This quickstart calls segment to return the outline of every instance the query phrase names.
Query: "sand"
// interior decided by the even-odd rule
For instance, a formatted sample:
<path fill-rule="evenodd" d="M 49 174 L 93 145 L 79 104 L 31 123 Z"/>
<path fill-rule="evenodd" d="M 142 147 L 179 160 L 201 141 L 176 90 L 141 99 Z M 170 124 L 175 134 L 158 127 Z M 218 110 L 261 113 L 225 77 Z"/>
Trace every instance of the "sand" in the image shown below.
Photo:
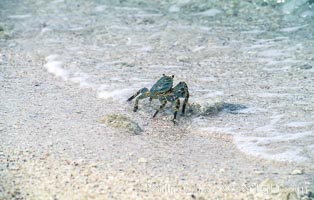
<path fill-rule="evenodd" d="M 243 153 L 234 143 L 234 136 L 227 133 L 228 125 L 221 131 L 195 131 L 198 125 L 193 122 L 198 114 L 180 118 L 175 126 L 171 121 L 169 112 L 161 113 L 156 119 L 151 118 L 152 109 L 147 102 L 142 104 L 137 114 L 132 111 L 134 105 L 121 99 L 115 100 L 117 94 L 130 92 L 129 88 L 115 88 L 114 92 L 99 92 L 92 83 L 87 82 L 84 73 L 74 76 L 63 69 L 70 66 L 63 59 L 69 59 L 69 55 L 62 57 L 62 53 L 72 44 L 71 38 L 80 38 L 79 34 L 89 35 L 77 27 L 72 29 L 70 34 L 65 34 L 63 28 L 51 25 L 58 32 L 51 35 L 66 39 L 67 43 L 50 43 L 50 31 L 43 22 L 39 27 L 37 17 L 45 14 L 30 9 L 27 5 L 22 5 L 31 10 L 16 8 L 16 12 L 7 17 L 6 24 L 15 24 L 14 32 L 5 25 L 0 37 L 0 191 L 0 199 L 6 200 L 17 199 L 29 200 L 38 199 L 50 200 L 99 199 L 284 199 L 314 199 L 314 166 L 309 162 L 283 162 L 269 160 Z M 211 17 L 222 14 L 220 10 L 209 8 L 200 12 L 200 16 Z M 220 119 L 214 116 L 221 110 L 201 109 L 203 113 L 210 113 L 210 116 L 202 116 L 214 121 Z M 36 20 L 36 26 L 29 21 L 26 28 L 11 20 L 27 20 L 33 16 Z M 110 35 L 114 45 L 120 45 L 125 43 L 124 39 Z M 175 58 L 179 62 L 189 62 L 189 58 L 183 53 Z M 132 69 L 139 62 L 117 63 Z M 103 12 L 108 6 L 97 6 L 94 12 Z M 29 1 L 40 8 L 44 1 Z M 173 13 L 179 12 L 179 8 L 174 6 L 169 10 Z M 228 52 L 228 50 L 217 50 L 217 56 Z M 115 9 L 132 10 L 133 7 L 116 7 Z M 53 1 L 48 8 L 52 8 L 61 1 Z M 204 47 L 196 47 L 193 52 L 203 51 Z M 93 55 L 88 49 L 83 58 Z M 148 60 L 143 64 L 149 65 L 156 60 Z M 244 69 L 251 63 L 242 63 Z M 119 57 L 117 52 L 108 56 Z M 137 23 L 153 23 L 148 20 Z M 275 52 L 263 52 L 267 56 Z M 82 3 L 82 8 L 90 5 Z M 167 59 L 159 58 L 161 63 Z M 115 122 L 118 116 L 121 121 Z M 217 95 L 225 95 L 219 91 Z M 59 50 L 61 55 L 55 55 Z M 184 5 L 180 5 L 184 12 Z M 234 115 L 235 118 L 242 115 Z"/>
<path fill-rule="evenodd" d="M 193 198 L 202 199 L 275 199 L 297 199 L 308 194 L 312 188 L 314 168 L 296 163 L 270 161 L 244 155 L 233 145 L 231 136 L 213 133 L 211 137 L 191 134 L 191 128 L 182 121 L 176 126 L 167 119 L 155 119 L 147 118 L 147 124 L 140 124 L 146 130 L 138 136 L 126 130 L 103 125 L 99 120 L 104 116 L 109 113 L 102 99 L 97 98 L 94 92 L 88 89 L 78 90 L 48 74 L 43 67 L 44 58 L 32 56 L 5 48 L 2 52 L 3 59 L 8 58 L 1 64 L 1 108 L 0 195 L 1 199 L 164 199 L 189 199 Z M 130 111 L 116 111 L 135 119 L 146 117 L 146 113 L 134 113 Z"/>

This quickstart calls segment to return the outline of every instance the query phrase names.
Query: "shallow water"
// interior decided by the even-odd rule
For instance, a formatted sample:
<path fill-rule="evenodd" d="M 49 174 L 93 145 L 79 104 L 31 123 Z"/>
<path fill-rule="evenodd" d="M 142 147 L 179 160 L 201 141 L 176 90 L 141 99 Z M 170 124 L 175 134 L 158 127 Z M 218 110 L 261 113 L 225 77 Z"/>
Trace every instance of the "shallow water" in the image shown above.
<path fill-rule="evenodd" d="M 190 124 L 190 134 L 205 135 L 209 137 L 221 134 L 229 134 L 234 136 L 234 142 L 240 150 L 248 154 L 274 160 L 314 163 L 314 50 L 313 19 L 309 17 L 313 10 L 302 8 L 291 8 L 291 1 L 276 7 L 247 2 L 224 3 L 219 1 L 205 4 L 199 4 L 188 1 L 175 1 L 167 3 L 161 3 L 146 1 L 127 1 L 121 4 L 108 1 L 75 1 L 57 0 L 48 2 L 28 0 L 23 3 L 16 1 L 4 1 L 0 3 L 1 15 L 0 25 L 5 28 L 1 38 L 1 44 L 8 48 L 22 50 L 42 57 L 44 71 L 53 75 L 59 80 L 67 82 L 78 90 L 87 89 L 94 90 L 98 97 L 111 104 L 108 110 L 123 109 L 131 113 L 133 104 L 124 104 L 127 98 L 142 87 L 150 87 L 163 74 L 175 74 L 175 82 L 184 81 L 188 84 L 191 96 L 190 101 L 203 105 L 223 102 L 243 106 L 243 108 L 232 112 L 222 112 L 214 116 L 203 116 L 181 117 L 178 122 Z M 151 105 L 140 103 L 140 108 L 150 116 L 158 103 Z"/>

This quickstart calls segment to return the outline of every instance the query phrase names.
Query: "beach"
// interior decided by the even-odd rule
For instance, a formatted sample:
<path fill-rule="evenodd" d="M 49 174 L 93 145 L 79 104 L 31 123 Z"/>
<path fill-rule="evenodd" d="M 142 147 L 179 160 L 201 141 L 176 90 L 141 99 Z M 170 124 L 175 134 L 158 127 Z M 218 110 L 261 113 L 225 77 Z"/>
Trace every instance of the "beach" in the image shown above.
<path fill-rule="evenodd" d="M 0 200 L 24 199 L 245 199 L 314 199 L 313 95 L 314 59 L 312 54 L 314 47 L 311 22 L 306 18 L 285 15 L 267 5 L 253 5 L 249 2 L 225 4 L 218 1 L 198 7 L 188 1 L 176 1 L 164 3 L 157 1 L 129 1 L 117 3 L 109 1 L 37 1 L 29 0 L 22 3 L 15 1 L 5 1 L 1 2 L 0 39 Z M 150 88 L 163 74 L 174 75 L 175 84 L 184 80 L 189 86 L 190 97 L 186 115 L 178 117 L 177 125 L 171 121 L 172 113 L 170 104 L 153 119 L 153 114 L 160 103 L 157 99 L 150 103 L 148 99 L 140 101 L 138 112 L 133 112 L 134 101 L 130 102 L 125 101 L 142 87 Z"/>

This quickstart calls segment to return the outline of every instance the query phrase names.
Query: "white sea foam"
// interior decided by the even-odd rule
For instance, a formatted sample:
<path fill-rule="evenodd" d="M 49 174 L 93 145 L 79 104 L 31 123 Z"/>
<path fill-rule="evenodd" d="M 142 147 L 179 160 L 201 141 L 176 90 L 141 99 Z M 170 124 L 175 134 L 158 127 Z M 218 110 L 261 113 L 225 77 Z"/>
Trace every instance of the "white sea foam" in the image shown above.
<path fill-rule="evenodd" d="M 283 114 L 274 114 L 274 115 L 270 117 L 270 122 L 266 125 L 261 127 L 255 128 L 255 131 L 258 132 L 268 132 L 270 134 L 276 135 L 275 126 L 279 123 L 281 119 L 285 117 L 284 116 Z"/>
<path fill-rule="evenodd" d="M 252 30 L 248 31 L 243 31 L 240 33 L 249 34 L 258 34 L 263 33 L 266 31 L 264 30 Z"/>
<path fill-rule="evenodd" d="M 47 71 L 57 77 L 59 77 L 63 79 L 65 81 L 69 81 L 71 82 L 79 85 L 79 87 L 86 88 L 92 88 L 90 89 L 98 88 L 98 86 L 96 84 L 92 83 L 87 80 L 89 76 L 85 73 L 80 71 L 77 71 L 73 73 L 71 73 L 67 70 L 63 68 L 63 62 L 59 60 L 61 60 L 60 56 L 56 54 L 54 54 L 47 56 L 45 59 L 47 63 L 43 66 L 47 69 Z"/>
<path fill-rule="evenodd" d="M 243 152 L 247 154 L 266 159 L 281 161 L 300 162 L 304 162 L 308 160 L 308 158 L 303 156 L 302 157 L 301 148 L 295 147 L 282 147 L 282 145 L 278 145 L 277 148 L 275 147 L 270 148 L 269 146 L 274 142 L 270 141 L 269 141 L 262 143 L 257 142 L 254 138 L 252 141 L 249 141 L 247 137 L 241 138 L 236 137 L 234 140 L 238 148 Z"/>
<path fill-rule="evenodd" d="M 259 56 L 266 57 L 280 57 L 285 55 L 284 51 L 283 53 L 282 50 L 278 49 L 269 49 L 267 50 L 261 51 L 259 54 Z"/>
<path fill-rule="evenodd" d="M 238 148 L 248 154 L 263 157 L 261 158 L 283 161 L 292 161 L 299 162 L 306 161 L 311 159 L 308 155 L 303 153 L 303 149 L 299 147 L 305 146 L 302 141 L 310 141 L 308 140 L 314 141 L 313 136 L 313 131 L 306 131 L 308 132 L 291 133 L 289 134 L 281 133 L 271 137 L 269 135 L 266 137 L 253 137 L 237 135 L 233 138 Z M 312 151 L 309 148 L 308 151 Z"/>
<path fill-rule="evenodd" d="M 98 98 L 107 99 L 115 99 L 119 101 L 125 101 L 128 97 L 132 95 L 132 91 L 134 90 L 130 89 L 120 89 L 122 90 L 117 89 L 116 90 L 108 91 L 99 91 L 97 95 Z"/>
<path fill-rule="evenodd" d="M 266 66 L 277 66 L 273 68 L 269 67 L 262 68 L 264 69 L 262 70 L 268 71 L 272 71 L 285 70 L 289 69 L 292 65 L 296 65 L 295 64 L 300 62 L 301 61 L 291 58 L 280 59 L 282 58 L 280 57 L 263 57 L 256 59 L 260 62 L 265 63 Z M 278 67 L 279 66 L 281 67 Z"/>
<path fill-rule="evenodd" d="M 266 44 L 255 44 L 250 46 L 249 46 L 244 49 L 248 49 L 247 50 L 259 49 L 263 48 L 264 49 L 269 47 L 272 45 Z"/>
<path fill-rule="evenodd" d="M 32 17 L 32 15 L 30 14 L 26 14 L 24 15 L 12 15 L 8 16 L 8 18 L 13 19 L 23 19 Z"/>
<path fill-rule="evenodd" d="M 279 93 L 268 93 L 264 92 L 266 93 L 254 93 L 256 96 L 264 98 L 285 98 L 289 96 L 291 94 L 283 93 L 285 94 Z"/>
<path fill-rule="evenodd" d="M 207 48 L 204 46 L 200 46 L 195 48 L 191 51 L 193 52 L 197 52 L 205 49 Z"/>
<path fill-rule="evenodd" d="M 302 122 L 292 122 L 285 124 L 285 126 L 295 128 L 305 127 L 310 126 L 314 126 L 314 122 L 304 122 L 300 121 Z M 313 128 L 314 130 L 314 127 Z"/>
<path fill-rule="evenodd" d="M 139 49 L 139 50 L 144 52 L 148 52 L 153 50 L 153 48 L 154 47 L 150 46 L 146 45 L 148 46 L 144 46 Z"/>
<path fill-rule="evenodd" d="M 274 112 L 265 125 L 261 126 L 254 125 L 251 123 L 234 124 L 233 122 L 227 123 L 222 123 L 219 125 L 208 125 L 213 120 L 209 120 L 203 117 L 192 119 L 192 123 L 191 132 L 208 137 L 217 137 L 217 135 L 233 135 L 233 140 L 237 147 L 243 152 L 250 155 L 266 159 L 280 161 L 303 162 L 310 162 L 313 160 L 314 146 L 308 145 L 314 143 L 313 130 L 308 130 L 314 125 L 314 121 L 296 121 L 283 124 L 287 119 L 285 114 L 281 114 Z M 252 109 L 253 113 L 260 112 L 267 113 L 267 109 Z M 283 129 L 282 125 L 292 128 L 302 128 L 306 131 L 299 131 L 296 129 Z M 257 126 L 256 128 L 252 128 L 252 126 Z"/>
<path fill-rule="evenodd" d="M 258 135 L 267 136 L 265 135 L 270 136 L 277 134 L 279 133 L 277 131 L 276 133 L 276 128 L 272 125 L 264 125 L 266 126 L 262 126 L 254 129 L 255 134 Z"/>
<path fill-rule="evenodd" d="M 207 98 L 211 98 L 219 96 L 223 96 L 224 94 L 224 92 L 222 91 L 207 91 L 209 92 L 205 94 L 201 97 L 206 99 Z"/>
<path fill-rule="evenodd" d="M 105 5 L 101 5 L 96 7 L 95 6 L 95 10 L 94 8 L 95 12 L 102 12 L 106 10 L 107 8 L 107 6 Z"/>
<path fill-rule="evenodd" d="M 300 16 L 304 18 L 307 18 L 314 17 L 314 12 L 309 10 L 302 12 Z"/>
<path fill-rule="evenodd" d="M 237 111 L 238 114 L 252 114 L 264 112 L 267 112 L 267 109 L 254 107 L 250 107 L 248 108 L 242 109 Z"/>
<path fill-rule="evenodd" d="M 43 35 L 48 32 L 52 31 L 52 29 L 45 27 L 46 28 L 42 28 L 40 33 L 39 34 L 39 35 Z"/>
<path fill-rule="evenodd" d="M 64 80 L 68 80 L 69 74 L 67 70 L 66 72 L 66 70 L 62 68 L 63 64 L 62 62 L 58 61 L 49 61 L 51 62 L 47 62 L 44 66 L 46 68 L 48 72 L 56 76 L 57 77 L 59 77 L 63 79 Z"/>
<path fill-rule="evenodd" d="M 299 30 L 309 25 L 306 25 L 308 24 L 301 26 L 289 27 L 281 29 L 282 32 L 294 32 Z"/>
<path fill-rule="evenodd" d="M 74 83 L 76 83 L 80 86 L 78 87 L 84 88 L 88 88 L 92 89 L 97 88 L 97 85 L 93 83 L 91 83 L 87 81 L 87 77 L 81 76 L 76 76 L 69 79 L 69 80 Z"/>
<path fill-rule="evenodd" d="M 205 32 L 207 32 L 213 29 L 211 28 L 213 27 L 199 26 L 198 26 L 199 29 Z"/>
<path fill-rule="evenodd" d="M 175 13 L 180 11 L 180 7 L 177 5 L 172 5 L 171 7 L 170 5 L 169 12 L 171 13 Z"/>
<path fill-rule="evenodd" d="M 48 56 L 44 59 L 48 62 L 55 61 L 59 59 L 59 55 L 55 54 L 53 54 Z"/>

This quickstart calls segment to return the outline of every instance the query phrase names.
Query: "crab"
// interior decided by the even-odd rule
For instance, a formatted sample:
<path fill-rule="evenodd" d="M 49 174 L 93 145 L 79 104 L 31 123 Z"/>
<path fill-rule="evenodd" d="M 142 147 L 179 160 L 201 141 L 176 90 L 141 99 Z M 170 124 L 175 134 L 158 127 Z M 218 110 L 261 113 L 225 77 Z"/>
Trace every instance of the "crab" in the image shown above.
<path fill-rule="evenodd" d="M 163 76 L 154 84 L 150 90 L 149 90 L 145 87 L 141 89 L 129 98 L 128 97 L 127 101 L 131 101 L 136 97 L 138 98 L 136 98 L 133 111 L 136 112 L 138 109 L 138 101 L 147 98 L 151 101 L 154 99 L 158 99 L 161 103 L 161 104 L 154 114 L 153 119 L 158 113 L 160 111 L 166 106 L 167 102 L 170 102 L 174 108 L 174 116 L 172 120 L 175 123 L 178 111 L 179 111 L 180 105 L 180 98 L 184 98 L 184 100 L 182 108 L 182 115 L 184 115 L 186 106 L 188 102 L 189 97 L 189 93 L 187 84 L 184 82 L 180 82 L 174 87 L 173 88 L 173 83 L 174 75 L 170 76 L 166 76 L 164 73 Z"/>

